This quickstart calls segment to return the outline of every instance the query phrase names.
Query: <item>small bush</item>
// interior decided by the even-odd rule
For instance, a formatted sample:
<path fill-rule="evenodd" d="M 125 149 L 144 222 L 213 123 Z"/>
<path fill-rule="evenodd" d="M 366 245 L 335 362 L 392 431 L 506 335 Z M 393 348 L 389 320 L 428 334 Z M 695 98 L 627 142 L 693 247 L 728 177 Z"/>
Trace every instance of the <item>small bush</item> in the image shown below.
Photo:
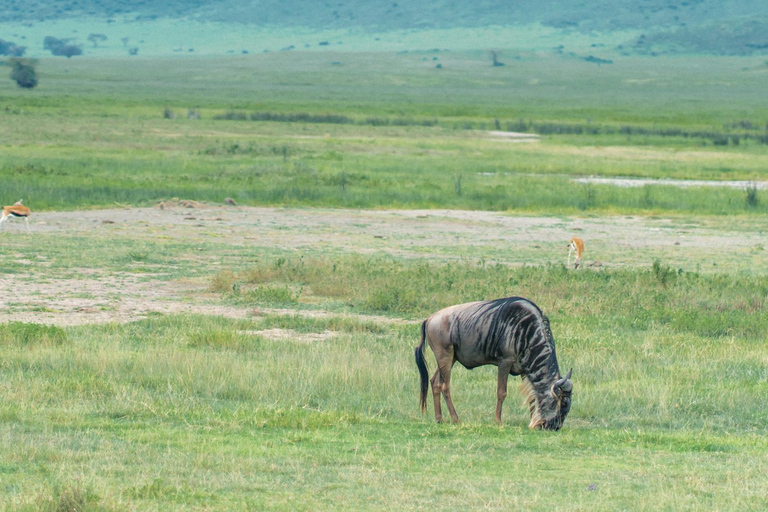
<path fill-rule="evenodd" d="M 25 59 L 11 59 L 11 64 L 12 68 L 11 73 L 11 79 L 15 80 L 19 87 L 32 89 L 37 86 L 38 82 L 34 65 L 32 61 Z"/>
<path fill-rule="evenodd" d="M 664 286 L 668 285 L 670 281 L 674 280 L 677 275 L 682 273 L 682 269 L 676 271 L 668 266 L 661 263 L 657 258 L 653 263 L 652 268 L 652 272 L 655 278 Z"/>
<path fill-rule="evenodd" d="M 748 186 L 745 190 L 745 203 L 748 208 L 754 208 L 758 206 L 758 191 L 756 185 L 752 184 L 754 185 Z"/>

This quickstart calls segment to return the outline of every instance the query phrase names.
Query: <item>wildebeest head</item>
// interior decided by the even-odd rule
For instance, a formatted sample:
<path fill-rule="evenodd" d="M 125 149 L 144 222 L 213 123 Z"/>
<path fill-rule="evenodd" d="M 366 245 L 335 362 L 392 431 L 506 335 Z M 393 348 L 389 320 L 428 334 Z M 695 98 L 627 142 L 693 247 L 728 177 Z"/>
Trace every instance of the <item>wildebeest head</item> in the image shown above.
<path fill-rule="evenodd" d="M 529 388 L 528 400 L 531 413 L 531 419 L 529 427 L 550 430 L 559 430 L 562 426 L 566 417 L 570 410 L 573 385 L 570 379 L 572 372 L 572 368 L 564 378 L 559 378 L 554 382 L 549 390 L 543 390 L 543 392 L 538 392 L 528 382 Z"/>

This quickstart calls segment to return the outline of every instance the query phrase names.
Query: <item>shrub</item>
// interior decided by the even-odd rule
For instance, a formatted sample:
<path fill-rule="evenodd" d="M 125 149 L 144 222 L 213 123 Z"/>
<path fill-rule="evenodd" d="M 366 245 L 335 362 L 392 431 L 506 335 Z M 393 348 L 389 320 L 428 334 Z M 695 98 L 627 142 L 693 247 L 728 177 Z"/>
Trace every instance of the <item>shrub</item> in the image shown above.
<path fill-rule="evenodd" d="M 753 184 L 745 189 L 745 203 L 748 208 L 755 208 L 758 204 L 758 191 L 756 185 Z"/>
<path fill-rule="evenodd" d="M 37 86 L 38 82 L 34 65 L 32 61 L 24 59 L 12 59 L 11 64 L 12 68 L 10 78 L 15 80 L 19 87 L 32 89 Z"/>

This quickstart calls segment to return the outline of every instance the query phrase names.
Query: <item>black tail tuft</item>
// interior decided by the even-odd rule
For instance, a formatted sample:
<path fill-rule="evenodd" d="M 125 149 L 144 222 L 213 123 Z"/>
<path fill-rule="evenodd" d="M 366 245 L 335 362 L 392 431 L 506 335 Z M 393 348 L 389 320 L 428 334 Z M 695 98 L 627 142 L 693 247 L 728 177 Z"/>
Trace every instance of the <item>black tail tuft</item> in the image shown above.
<path fill-rule="evenodd" d="M 426 336 L 426 326 L 427 322 L 426 320 L 422 323 L 421 330 L 421 343 L 414 349 L 415 360 L 420 376 L 420 405 L 422 413 L 426 412 L 426 401 L 428 389 L 428 382 L 429 378 L 426 363 L 423 352 Z"/>

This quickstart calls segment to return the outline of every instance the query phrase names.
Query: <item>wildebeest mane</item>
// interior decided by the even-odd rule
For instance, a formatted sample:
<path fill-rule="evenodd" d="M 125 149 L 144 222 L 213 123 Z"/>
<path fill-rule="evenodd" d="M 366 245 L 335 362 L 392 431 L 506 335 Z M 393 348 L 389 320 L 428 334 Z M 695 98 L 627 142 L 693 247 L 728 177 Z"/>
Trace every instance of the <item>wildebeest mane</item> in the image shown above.
<path fill-rule="evenodd" d="M 476 329 L 484 333 L 484 337 L 479 340 L 479 348 L 488 359 L 496 359 L 500 357 L 506 343 L 513 342 L 517 353 L 522 353 L 527 347 L 531 330 L 538 329 L 542 326 L 539 322 L 544 316 L 538 306 L 529 300 L 521 297 L 508 297 L 490 301 L 484 304 L 466 320 L 466 324 L 462 326 L 457 323 L 457 334 L 463 328 Z M 520 301 L 531 306 L 537 314 L 532 314 L 528 308 L 520 307 Z"/>

